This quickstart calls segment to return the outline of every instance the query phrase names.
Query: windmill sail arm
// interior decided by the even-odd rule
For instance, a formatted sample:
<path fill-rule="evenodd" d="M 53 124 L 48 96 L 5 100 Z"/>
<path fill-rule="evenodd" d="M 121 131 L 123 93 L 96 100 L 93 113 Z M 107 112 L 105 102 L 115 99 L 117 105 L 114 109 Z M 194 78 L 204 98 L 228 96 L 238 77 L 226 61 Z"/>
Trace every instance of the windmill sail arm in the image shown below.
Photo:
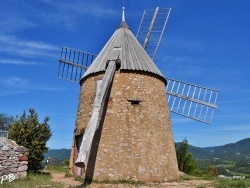
<path fill-rule="evenodd" d="M 113 79 L 115 72 L 117 61 L 110 61 L 107 68 L 104 76 L 101 82 L 100 88 L 97 91 L 93 107 L 93 112 L 87 126 L 87 128 L 83 137 L 80 148 L 80 153 L 79 151 L 78 157 L 75 163 L 75 165 L 79 167 L 83 167 L 87 165 L 91 148 L 94 136 L 97 129 L 99 128 L 103 114 L 106 99 L 108 95 L 108 92 L 112 84 Z"/>
<path fill-rule="evenodd" d="M 156 9 L 152 10 L 145 10 L 142 17 L 138 31 L 136 37 L 142 46 L 146 51 L 153 61 L 158 49 L 168 20 L 171 10 L 171 8 L 162 8 L 156 7 Z"/>
<path fill-rule="evenodd" d="M 159 9 L 159 7 L 156 7 L 156 9 L 151 22 L 149 28 L 145 39 L 143 45 L 143 47 L 145 50 L 148 43 L 152 30 L 156 17 Z"/>
<path fill-rule="evenodd" d="M 170 95 L 181 98 L 187 100 L 197 103 L 210 107 L 216 109 L 217 107 L 217 105 L 205 102 L 204 101 L 192 98 L 189 97 L 185 95 L 183 95 L 176 93 L 168 91 L 165 92 L 169 95 Z"/>
<path fill-rule="evenodd" d="M 87 68 L 89 67 L 78 64 L 70 62 L 65 60 L 59 59 L 58 61 L 61 63 L 63 63 L 77 67 L 82 69 L 87 70 Z"/>
<path fill-rule="evenodd" d="M 60 57 L 58 61 L 59 61 L 58 78 L 64 79 L 65 80 L 74 82 L 79 83 L 80 79 L 87 69 L 92 63 L 96 57 L 96 55 L 82 51 L 81 51 L 66 47 L 62 47 Z"/>
<path fill-rule="evenodd" d="M 185 82 L 168 78 L 166 78 L 167 82 L 166 95 L 167 93 L 168 102 L 170 111 L 177 114 L 199 121 L 207 124 L 211 124 L 212 119 L 214 112 L 214 111 L 217 107 L 216 103 L 219 91 L 213 89 L 200 86 Z"/>

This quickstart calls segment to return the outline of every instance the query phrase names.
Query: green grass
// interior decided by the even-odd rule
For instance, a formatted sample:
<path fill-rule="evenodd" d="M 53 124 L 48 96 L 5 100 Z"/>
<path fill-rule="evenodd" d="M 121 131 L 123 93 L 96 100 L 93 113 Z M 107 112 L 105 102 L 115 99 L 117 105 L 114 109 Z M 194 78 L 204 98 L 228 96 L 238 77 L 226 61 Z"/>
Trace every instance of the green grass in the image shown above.
<path fill-rule="evenodd" d="M 72 177 L 73 175 L 69 173 L 69 170 L 67 166 L 55 165 L 51 166 L 50 167 L 48 170 L 50 171 L 54 171 L 62 173 L 65 173 L 65 177 Z"/>
<path fill-rule="evenodd" d="M 11 181 L 13 182 L 4 181 L 2 185 L 1 183 L 0 186 L 2 188 L 38 188 L 42 187 L 51 188 L 49 187 L 57 188 L 61 188 L 62 186 L 62 184 L 49 181 L 51 180 L 51 176 L 48 172 L 47 174 L 43 173 L 38 173 L 36 174 L 32 173 L 28 173 L 28 175 L 26 178 L 22 179 L 18 179 Z"/>
<path fill-rule="evenodd" d="M 3 184 L 0 184 L 0 188 L 62 188 L 63 186 L 62 184 L 55 182 L 50 181 L 52 177 L 51 176 L 50 171 L 54 171 L 62 173 L 65 173 L 65 177 L 69 177 L 72 176 L 69 172 L 68 168 L 66 167 L 61 166 L 57 165 L 52 165 L 46 172 L 36 173 L 28 173 L 28 175 L 26 178 L 22 179 L 16 179 L 11 182 L 5 181 L 4 180 Z"/>
<path fill-rule="evenodd" d="M 69 170 L 67 166 L 55 165 L 51 165 L 53 166 L 50 166 L 48 170 L 50 171 L 54 171 L 58 172 L 67 173 L 69 172 Z"/>
<path fill-rule="evenodd" d="M 214 186 L 216 187 L 214 188 L 249 188 L 250 186 L 250 181 L 245 179 L 237 180 L 232 180 L 222 179 L 218 179 Z"/>
<path fill-rule="evenodd" d="M 4 181 L 3 184 L 0 184 L 0 188 L 62 188 L 63 186 L 62 184 L 54 182 L 51 181 L 51 176 L 50 172 L 53 171 L 64 173 L 65 173 L 65 177 L 71 176 L 68 171 L 68 168 L 60 166 L 51 166 L 49 169 L 49 172 L 46 173 L 45 172 L 41 173 L 28 173 L 28 174 L 27 178 L 18 180 L 17 179 L 12 181 L 13 182 Z M 201 177 L 195 176 L 186 175 L 180 177 L 179 181 L 194 180 L 211 180 L 211 185 L 212 183 L 215 188 L 250 188 L 250 181 L 246 179 L 236 180 L 230 180 L 212 177 L 211 177 L 207 175 L 199 176 Z M 92 183 L 103 184 L 114 184 L 112 185 L 120 184 L 129 185 L 140 186 L 145 185 L 145 183 L 137 181 L 121 180 L 99 181 L 97 181 L 93 180 Z M 77 181 L 84 182 L 84 178 L 82 177 L 75 177 L 76 182 Z M 205 188 L 202 184 L 201 186 L 197 186 L 196 188 Z M 158 185 L 159 184 L 154 184 L 154 186 Z"/>

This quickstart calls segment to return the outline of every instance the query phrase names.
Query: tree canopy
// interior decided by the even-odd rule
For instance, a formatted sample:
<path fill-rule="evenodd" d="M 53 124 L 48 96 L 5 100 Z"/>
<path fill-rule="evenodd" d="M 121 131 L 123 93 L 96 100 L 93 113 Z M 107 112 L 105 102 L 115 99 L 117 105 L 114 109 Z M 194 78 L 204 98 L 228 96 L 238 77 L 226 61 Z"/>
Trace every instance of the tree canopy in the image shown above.
<path fill-rule="evenodd" d="M 176 152 L 177 156 L 178 166 L 179 170 L 185 173 L 189 174 L 193 174 L 197 173 L 198 169 L 198 165 L 197 161 L 194 160 L 191 153 L 188 152 L 188 143 L 187 139 L 184 139 L 178 148 L 176 148 Z"/>
<path fill-rule="evenodd" d="M 41 167 L 41 163 L 44 158 L 44 153 L 48 151 L 48 149 L 46 146 L 46 142 L 51 138 L 52 134 L 50 127 L 48 123 L 49 119 L 49 117 L 45 117 L 45 118 L 42 123 L 39 122 L 38 115 L 35 110 L 36 109 L 31 108 L 30 110 L 29 108 L 29 113 L 27 116 L 25 110 L 23 113 L 20 117 L 17 116 L 14 120 L 8 127 L 9 134 L 9 138 L 15 141 L 19 145 L 23 146 L 29 149 L 28 166 L 28 170 L 36 171 L 40 169 Z"/>
<path fill-rule="evenodd" d="M 7 114 L 1 113 L 0 114 L 0 130 L 1 130 L 5 131 L 8 126 L 12 123 L 14 118 L 13 117 L 9 117 Z"/>

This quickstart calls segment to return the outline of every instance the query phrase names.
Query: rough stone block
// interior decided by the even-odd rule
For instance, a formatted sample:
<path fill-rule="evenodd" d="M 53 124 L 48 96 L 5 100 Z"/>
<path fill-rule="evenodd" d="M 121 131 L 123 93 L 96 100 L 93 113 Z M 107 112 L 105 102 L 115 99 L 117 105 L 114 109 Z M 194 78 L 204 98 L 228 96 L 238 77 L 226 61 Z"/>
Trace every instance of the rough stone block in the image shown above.
<path fill-rule="evenodd" d="M 14 163 L 9 162 L 5 162 L 4 165 L 5 166 L 9 166 L 13 164 Z"/>
<path fill-rule="evenodd" d="M 22 156 L 20 156 L 18 157 L 19 161 L 28 161 L 28 157 L 24 155 Z"/>
<path fill-rule="evenodd" d="M 18 177 L 16 178 L 25 178 L 27 176 L 27 172 L 25 171 L 21 172 L 17 172 L 16 176 Z"/>
<path fill-rule="evenodd" d="M 26 165 L 24 166 L 17 167 L 19 168 L 17 170 L 18 172 L 27 171 L 28 167 Z"/>
<path fill-rule="evenodd" d="M 16 151 L 24 153 L 30 151 L 28 149 L 22 146 L 17 147 L 17 150 Z"/>
<path fill-rule="evenodd" d="M 19 164 L 23 165 L 27 165 L 28 163 L 28 161 L 23 161 Z"/>
<path fill-rule="evenodd" d="M 10 166 L 10 167 L 15 168 L 19 167 L 18 166 L 18 164 L 16 163 L 12 163 Z"/>
<path fill-rule="evenodd" d="M 16 173 L 17 172 L 17 168 L 10 168 L 10 172 L 12 173 Z"/>
<path fill-rule="evenodd" d="M 10 147 L 6 145 L 4 145 L 2 149 L 2 151 L 9 151 L 10 149 Z"/>

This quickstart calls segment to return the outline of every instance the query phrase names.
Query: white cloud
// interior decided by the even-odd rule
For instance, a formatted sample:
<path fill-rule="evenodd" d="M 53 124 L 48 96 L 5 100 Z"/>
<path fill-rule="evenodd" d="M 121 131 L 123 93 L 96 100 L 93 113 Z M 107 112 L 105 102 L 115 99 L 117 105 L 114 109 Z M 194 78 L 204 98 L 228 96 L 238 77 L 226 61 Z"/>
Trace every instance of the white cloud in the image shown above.
<path fill-rule="evenodd" d="M 0 59 L 0 64 L 4 64 L 17 65 L 43 65 L 45 64 L 34 61 L 30 61 L 26 60 L 28 61 L 23 60 L 9 59 Z"/>
<path fill-rule="evenodd" d="M 44 12 L 38 12 L 37 16 L 46 24 L 52 25 L 58 27 L 63 27 L 64 29 L 73 30 L 81 28 L 80 26 L 84 24 L 86 22 L 88 22 L 88 18 L 89 16 L 93 18 L 94 17 L 98 18 L 101 17 L 105 19 L 108 19 L 113 17 L 117 14 L 118 16 L 118 11 L 115 11 L 110 8 L 106 6 L 101 5 L 100 3 L 96 3 L 91 1 L 85 2 L 87 1 L 72 0 L 74 1 L 55 1 L 43 0 L 44 3 L 50 6 L 50 8 L 54 11 Z"/>
<path fill-rule="evenodd" d="M 42 0 L 34 2 L 29 0 L 23 1 L 22 2 L 13 0 L 11 3 L 6 3 L 2 6 L 6 9 L 0 9 L 0 26 L 1 28 L 0 33 L 4 34 L 20 31 L 34 27 L 38 27 L 45 26 L 61 28 L 72 30 L 79 29 L 81 25 L 88 21 L 88 16 L 97 17 L 101 17 L 107 19 L 115 16 L 113 15 L 118 15 L 118 11 L 113 10 L 107 6 L 107 3 L 98 3 L 91 1 L 86 2 L 81 0 L 62 1 L 56 0 Z M 36 24 L 38 20 L 40 24 Z M 43 8 L 40 7 L 43 6 Z"/>
<path fill-rule="evenodd" d="M 18 12 L 14 11 L 10 13 L 6 11 L 7 12 L 0 12 L 0 28 L 1 26 L 0 34 L 7 34 L 19 31 L 21 31 L 28 28 L 32 28 L 36 27 L 36 23 L 24 17 L 23 16 L 21 12 Z"/>
<path fill-rule="evenodd" d="M 57 55 L 56 55 L 59 48 L 56 46 L 46 43 L 42 41 L 36 41 L 20 39 L 14 35 L 1 35 L 0 38 L 0 53 L 11 55 L 15 55 L 29 58 L 39 56 L 53 57 L 57 57 Z"/>
<path fill-rule="evenodd" d="M 29 80 L 30 79 L 25 78 L 21 78 L 13 76 L 12 76 L 8 78 L 1 78 L 0 81 L 0 86 L 2 93 L 1 91 L 0 95 L 5 95 L 20 94 L 25 93 L 31 90 L 53 91 L 64 90 L 65 88 L 58 87 L 45 85 L 41 84 L 34 83 Z"/>

